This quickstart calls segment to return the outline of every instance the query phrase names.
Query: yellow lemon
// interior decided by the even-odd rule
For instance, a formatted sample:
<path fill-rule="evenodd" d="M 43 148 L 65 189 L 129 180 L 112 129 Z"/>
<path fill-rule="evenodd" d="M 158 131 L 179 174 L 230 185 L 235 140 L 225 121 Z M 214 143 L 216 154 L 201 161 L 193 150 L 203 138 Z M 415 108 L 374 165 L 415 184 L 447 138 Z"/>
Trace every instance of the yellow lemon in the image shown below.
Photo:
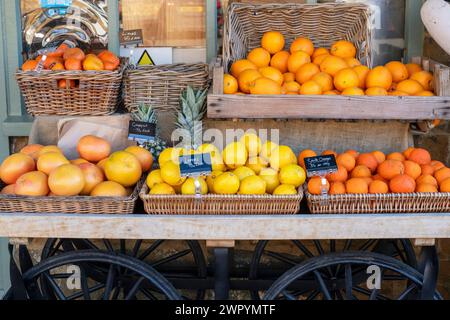
<path fill-rule="evenodd" d="M 214 181 L 214 185 L 213 188 L 215 193 L 220 194 L 235 194 L 238 192 L 240 184 L 239 178 L 233 173 L 231 172 L 225 172 L 217 177 Z"/>
<path fill-rule="evenodd" d="M 179 164 L 177 164 L 171 161 L 168 161 L 161 166 L 161 176 L 164 182 L 172 186 L 177 186 L 182 184 L 186 179 L 186 178 L 181 177 Z"/>
<path fill-rule="evenodd" d="M 251 169 L 258 175 L 261 171 L 262 169 L 267 167 L 268 166 L 268 162 L 264 159 L 261 157 L 253 157 L 249 158 L 245 166 Z"/>
<path fill-rule="evenodd" d="M 222 171 L 214 171 L 208 176 L 207 176 L 206 180 L 209 192 L 214 194 L 215 193 L 214 188 L 214 182 L 217 177 L 223 173 Z"/>
<path fill-rule="evenodd" d="M 259 175 L 266 183 L 266 192 L 272 194 L 276 188 L 280 185 L 279 176 L 277 171 L 271 168 L 265 168 L 263 169 L 262 169 Z"/>
<path fill-rule="evenodd" d="M 266 142 L 262 144 L 260 153 L 260 157 L 268 161 L 269 161 L 272 151 L 278 147 L 279 146 L 275 143 L 270 141 L 266 141 Z"/>
<path fill-rule="evenodd" d="M 249 176 L 242 180 L 240 186 L 239 190 L 239 194 L 248 195 L 262 195 L 266 193 L 266 183 L 261 177 L 257 176 Z"/>
<path fill-rule="evenodd" d="M 261 141 L 259 137 L 254 133 L 246 133 L 241 137 L 240 142 L 244 144 L 250 157 L 256 156 L 260 153 L 261 147 Z"/>
<path fill-rule="evenodd" d="M 154 170 L 147 176 L 146 183 L 149 188 L 152 189 L 154 185 L 164 182 L 161 176 L 161 171 L 159 168 L 158 170 Z"/>
<path fill-rule="evenodd" d="M 175 191 L 173 187 L 165 183 L 159 183 L 155 185 L 154 185 L 152 189 L 150 190 L 150 194 L 157 195 L 171 195 L 175 194 Z"/>
<path fill-rule="evenodd" d="M 181 193 L 184 195 L 196 195 L 195 178 L 188 178 L 182 185 L 181 189 Z M 200 194 L 204 195 L 208 193 L 208 188 L 207 184 L 205 180 L 200 178 L 198 180 L 200 184 Z"/>
<path fill-rule="evenodd" d="M 273 169 L 278 170 L 281 168 L 290 164 L 296 164 L 297 162 L 297 158 L 291 148 L 287 146 L 282 145 L 277 148 L 273 150 L 272 150 L 269 162 L 270 162 L 270 165 Z"/>
<path fill-rule="evenodd" d="M 222 153 L 224 163 L 231 169 L 235 169 L 241 166 L 244 166 L 247 161 L 248 155 L 247 148 L 246 150 L 245 144 L 244 144 L 240 142 L 233 142 L 226 146 Z"/>
<path fill-rule="evenodd" d="M 223 161 L 222 155 L 220 153 L 215 153 L 213 156 L 211 153 L 211 158 L 212 170 L 215 171 L 226 171 L 226 167 Z"/>
<path fill-rule="evenodd" d="M 246 178 L 246 177 L 255 175 L 255 172 L 251 169 L 245 166 L 241 167 L 240 167 L 234 170 L 233 173 L 238 176 L 239 180 L 241 181 Z"/>
<path fill-rule="evenodd" d="M 305 170 L 301 167 L 297 165 L 293 164 L 291 164 L 281 168 L 280 172 L 279 177 L 281 184 L 295 185 L 294 186 L 294 187 L 298 187 L 301 185 L 303 185 L 306 179 L 306 175 Z"/>
<path fill-rule="evenodd" d="M 298 194 L 296 188 L 292 185 L 283 184 L 279 186 L 274 190 L 273 195 L 293 195 Z"/>
<path fill-rule="evenodd" d="M 179 163 L 179 157 L 182 153 L 182 149 L 178 148 L 168 148 L 164 150 L 163 150 L 160 155 L 158 159 L 158 162 L 161 168 L 163 164 L 169 161 L 171 161 L 175 163 Z"/>
<path fill-rule="evenodd" d="M 203 144 L 197 148 L 197 152 L 200 153 L 211 153 L 211 155 L 212 157 L 217 154 L 220 154 L 220 152 L 218 148 L 212 144 Z"/>

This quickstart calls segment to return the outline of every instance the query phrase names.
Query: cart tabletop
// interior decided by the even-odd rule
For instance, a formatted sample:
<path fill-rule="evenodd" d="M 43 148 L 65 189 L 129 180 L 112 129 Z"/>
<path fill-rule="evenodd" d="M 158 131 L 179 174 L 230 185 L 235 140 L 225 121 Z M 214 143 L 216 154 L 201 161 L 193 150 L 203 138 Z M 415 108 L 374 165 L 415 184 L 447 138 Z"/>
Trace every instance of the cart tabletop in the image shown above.
<path fill-rule="evenodd" d="M 228 215 L 206 216 L 167 216 L 136 214 L 127 215 L 83 214 L 58 214 L 0 213 L 0 237 L 19 238 L 77 238 L 100 239 L 162 239 L 185 240 L 285 240 L 296 239 L 300 240 L 343 239 L 427 239 L 450 238 L 450 213 L 398 214 L 312 215 L 313 214 L 258 216 L 234 216 Z"/>

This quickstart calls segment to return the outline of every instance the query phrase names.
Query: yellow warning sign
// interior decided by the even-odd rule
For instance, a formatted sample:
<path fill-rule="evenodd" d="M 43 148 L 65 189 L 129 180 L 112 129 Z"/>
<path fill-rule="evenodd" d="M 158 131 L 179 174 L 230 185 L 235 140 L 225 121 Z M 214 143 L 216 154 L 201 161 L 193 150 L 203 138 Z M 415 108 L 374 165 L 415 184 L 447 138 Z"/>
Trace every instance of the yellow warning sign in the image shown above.
<path fill-rule="evenodd" d="M 147 50 L 144 50 L 144 51 L 138 61 L 138 65 L 153 65 L 155 64 Z"/>

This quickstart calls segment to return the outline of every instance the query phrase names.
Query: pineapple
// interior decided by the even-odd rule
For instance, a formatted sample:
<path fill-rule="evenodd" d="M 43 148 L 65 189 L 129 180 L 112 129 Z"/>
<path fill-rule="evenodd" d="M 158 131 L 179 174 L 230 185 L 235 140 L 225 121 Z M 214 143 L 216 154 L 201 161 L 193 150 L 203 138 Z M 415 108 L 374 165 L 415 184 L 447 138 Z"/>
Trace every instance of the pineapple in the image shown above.
<path fill-rule="evenodd" d="M 181 95 L 181 109 L 178 113 L 176 124 L 177 128 L 182 129 L 184 138 L 182 147 L 186 149 L 197 149 L 202 143 L 202 136 L 203 132 L 202 123 L 203 118 L 206 112 L 206 100 L 207 90 L 196 90 L 189 86 Z"/>
<path fill-rule="evenodd" d="M 144 143 L 140 146 L 148 150 L 152 153 L 154 159 L 158 159 L 160 154 L 166 147 L 166 143 L 159 138 L 159 133 L 158 120 L 154 108 L 150 105 L 144 104 L 140 104 L 137 109 L 137 111 L 133 112 L 131 115 L 132 120 L 137 121 L 150 123 L 155 124 L 156 128 L 156 135 L 154 141 L 148 141 Z"/>

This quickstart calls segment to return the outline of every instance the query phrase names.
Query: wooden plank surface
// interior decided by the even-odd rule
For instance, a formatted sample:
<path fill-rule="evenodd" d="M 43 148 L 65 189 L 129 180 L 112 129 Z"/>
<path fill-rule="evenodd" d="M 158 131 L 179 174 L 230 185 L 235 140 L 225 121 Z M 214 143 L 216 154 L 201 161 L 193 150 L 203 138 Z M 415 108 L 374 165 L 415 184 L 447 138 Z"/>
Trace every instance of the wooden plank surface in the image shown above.
<path fill-rule="evenodd" d="M 257 240 L 310 239 L 377 239 L 402 238 L 429 239 L 450 238 L 450 214 L 409 214 L 359 215 L 303 215 L 281 216 L 162 216 L 140 215 L 103 215 L 49 214 L 12 214 L 2 213 L 0 217 L 0 237 L 37 238 L 61 237 L 65 238 L 118 239 L 172 239 L 221 240 Z"/>

